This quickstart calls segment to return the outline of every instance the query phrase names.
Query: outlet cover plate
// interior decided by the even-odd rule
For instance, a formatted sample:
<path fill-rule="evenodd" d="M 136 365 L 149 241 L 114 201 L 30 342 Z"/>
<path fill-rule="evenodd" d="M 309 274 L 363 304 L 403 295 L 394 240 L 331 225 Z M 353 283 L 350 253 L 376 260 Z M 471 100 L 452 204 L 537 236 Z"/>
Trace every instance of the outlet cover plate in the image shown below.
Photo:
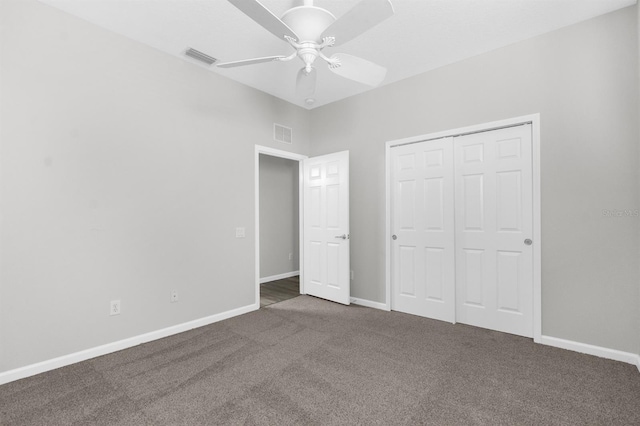
<path fill-rule="evenodd" d="M 110 302 L 110 314 L 111 316 L 115 315 L 119 315 L 121 312 L 121 304 L 120 300 L 114 300 Z"/>

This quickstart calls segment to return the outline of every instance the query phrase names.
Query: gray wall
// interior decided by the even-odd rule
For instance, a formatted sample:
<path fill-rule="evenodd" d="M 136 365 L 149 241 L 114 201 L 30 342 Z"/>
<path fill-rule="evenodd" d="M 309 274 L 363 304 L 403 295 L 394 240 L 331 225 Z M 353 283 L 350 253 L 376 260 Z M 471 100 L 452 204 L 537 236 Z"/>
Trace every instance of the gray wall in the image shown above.
<path fill-rule="evenodd" d="M 264 278 L 285 273 L 299 271 L 299 191 L 299 162 L 267 155 L 260 155 L 260 277 Z M 289 253 L 293 254 L 293 259 L 289 260 Z"/>
<path fill-rule="evenodd" d="M 639 208 L 638 50 L 636 6 L 446 67 L 309 112 L 210 73 L 200 67 L 156 51 L 31 0 L 0 0 L 0 267 L 0 372 L 254 303 L 254 144 L 284 148 L 272 141 L 272 122 L 294 127 L 297 137 L 292 152 L 321 154 L 350 149 L 351 161 L 353 295 L 384 302 L 384 141 L 537 112 L 542 115 L 543 332 L 548 335 L 633 352 L 639 351 L 640 321 L 638 218 L 603 218 L 602 209 Z M 107 315 L 109 300 L 121 298 L 123 313 L 115 318 Z M 247 227 L 247 239 L 234 239 L 237 226 Z M 169 291 L 179 290 L 180 302 L 169 304 Z"/>
<path fill-rule="evenodd" d="M 296 140 L 290 151 L 308 153 L 309 112 L 214 74 L 201 67 L 151 49 L 32 0 L 1 0 L 0 160 L 2 205 L 0 296 L 0 372 L 178 324 L 254 303 L 254 144 L 284 148 L 272 140 L 273 121 L 295 128 Z M 110 317 L 108 312 L 111 299 L 121 299 L 122 315 Z M 246 226 L 247 238 L 235 239 L 235 227 Z M 171 289 L 179 291 L 179 303 L 168 303 Z"/>
<path fill-rule="evenodd" d="M 312 111 L 312 155 L 349 149 L 351 157 L 351 264 L 356 276 L 351 286 L 353 296 L 380 302 L 385 302 L 385 190 L 384 145 L 386 141 L 533 113 L 541 113 L 542 295 L 543 334 L 630 352 L 638 352 L 639 271 L 638 266 L 638 218 L 611 218 L 602 216 L 602 209 L 639 209 L 638 78 L 638 42 L 636 34 L 636 10 L 634 6 L 460 62 L 351 98 Z"/>

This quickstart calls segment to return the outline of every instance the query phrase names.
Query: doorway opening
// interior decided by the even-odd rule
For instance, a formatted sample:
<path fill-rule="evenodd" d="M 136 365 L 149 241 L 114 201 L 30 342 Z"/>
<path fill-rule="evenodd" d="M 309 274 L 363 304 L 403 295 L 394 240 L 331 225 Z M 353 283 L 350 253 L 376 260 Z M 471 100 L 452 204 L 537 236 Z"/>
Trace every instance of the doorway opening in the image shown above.
<path fill-rule="evenodd" d="M 255 153 L 255 169 L 256 273 L 256 289 L 255 302 L 256 308 L 262 307 L 292 298 L 304 293 L 300 277 L 302 272 L 301 217 L 301 184 L 300 173 L 301 161 L 307 157 L 266 147 L 256 146 Z"/>

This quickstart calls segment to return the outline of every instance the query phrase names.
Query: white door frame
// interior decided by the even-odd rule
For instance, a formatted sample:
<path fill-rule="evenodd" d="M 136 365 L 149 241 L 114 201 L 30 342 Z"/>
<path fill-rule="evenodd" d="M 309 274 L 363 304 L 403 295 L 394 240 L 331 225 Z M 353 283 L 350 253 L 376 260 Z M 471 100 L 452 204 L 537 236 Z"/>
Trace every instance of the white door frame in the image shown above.
<path fill-rule="evenodd" d="M 535 342 L 539 342 L 541 338 L 541 247 L 542 243 L 541 236 L 540 167 L 540 113 L 497 121 L 417 136 L 387 142 L 385 146 L 385 168 L 386 196 L 385 200 L 386 218 L 385 248 L 386 278 L 386 297 L 385 310 L 391 310 L 391 216 L 391 147 L 427 141 L 447 137 L 453 137 L 510 127 L 530 123 L 532 127 L 532 164 L 533 186 L 533 303 L 533 334 Z"/>
<path fill-rule="evenodd" d="M 300 293 L 304 295 L 303 266 L 303 224 L 303 183 L 302 160 L 309 158 L 304 155 L 289 152 L 259 145 L 255 145 L 255 154 L 254 169 L 255 185 L 254 183 L 255 192 L 254 197 L 255 201 L 255 300 L 254 309 L 260 309 L 260 196 L 260 175 L 259 160 L 260 154 L 297 161 L 299 162 L 299 204 L 298 208 L 299 220 L 299 260 L 300 282 Z"/>

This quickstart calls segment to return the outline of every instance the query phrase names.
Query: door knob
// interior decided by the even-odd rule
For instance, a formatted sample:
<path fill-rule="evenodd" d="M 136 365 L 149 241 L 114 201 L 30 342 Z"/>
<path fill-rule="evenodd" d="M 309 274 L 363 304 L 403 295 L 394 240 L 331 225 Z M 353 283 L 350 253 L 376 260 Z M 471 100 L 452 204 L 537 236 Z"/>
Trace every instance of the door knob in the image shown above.
<path fill-rule="evenodd" d="M 532 245 L 532 240 L 530 239 L 525 239 L 524 242 L 524 244 L 528 246 Z"/>
<path fill-rule="evenodd" d="M 349 237 L 345 234 L 342 235 L 338 236 L 335 236 L 335 238 L 337 238 L 345 240 Z"/>
<path fill-rule="evenodd" d="M 392 234 L 392 239 L 395 240 L 397 240 L 397 236 L 394 234 L 393 236 Z"/>

